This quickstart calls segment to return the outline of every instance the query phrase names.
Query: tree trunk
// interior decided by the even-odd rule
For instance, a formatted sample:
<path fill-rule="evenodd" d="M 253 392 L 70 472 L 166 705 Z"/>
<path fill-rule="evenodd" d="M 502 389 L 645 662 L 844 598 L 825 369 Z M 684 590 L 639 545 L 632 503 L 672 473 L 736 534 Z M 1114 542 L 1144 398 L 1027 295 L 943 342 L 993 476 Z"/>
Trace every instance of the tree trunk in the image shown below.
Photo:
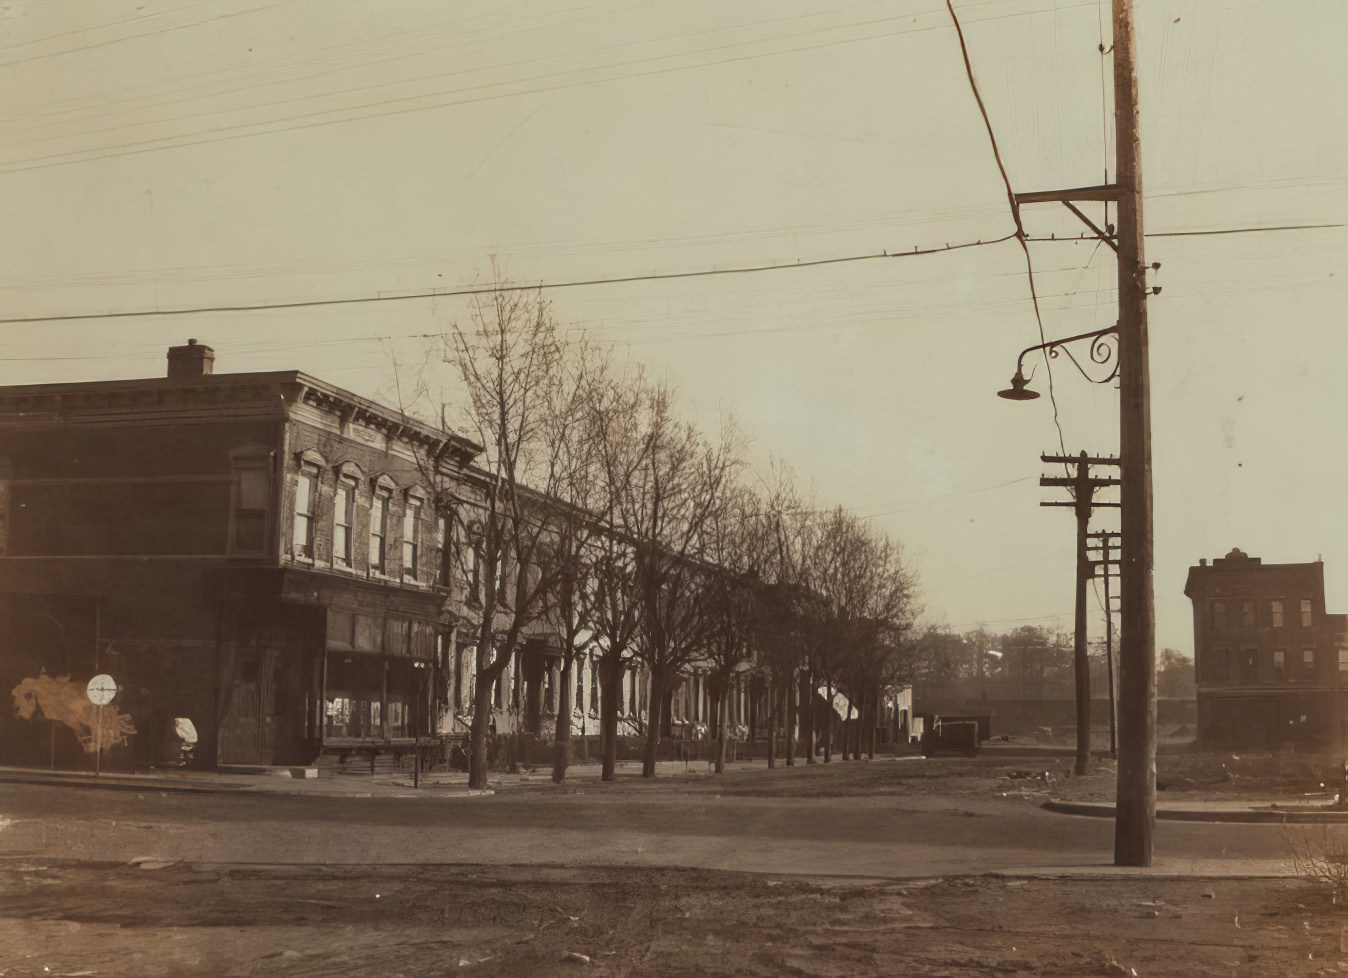
<path fill-rule="evenodd" d="M 880 714 L 880 692 L 876 688 L 869 697 L 870 709 L 870 722 L 867 727 L 868 756 L 873 761 L 876 756 L 876 735 Z"/>
<path fill-rule="evenodd" d="M 621 695 L 621 672 L 620 659 L 610 654 L 600 659 L 601 675 L 601 713 L 600 724 L 601 746 L 601 781 L 612 782 L 616 777 L 617 734 L 619 703 Z"/>
<path fill-rule="evenodd" d="M 656 767 L 660 737 L 660 724 L 662 720 L 662 703 L 665 683 L 661 671 L 652 668 L 650 675 L 649 706 L 647 720 L 647 733 L 643 762 L 642 777 L 653 779 L 656 775 Z"/>
<path fill-rule="evenodd" d="M 556 783 L 562 783 L 565 779 L 570 757 L 572 733 L 572 679 L 574 668 L 574 654 L 566 654 L 560 672 L 553 761 L 552 780 Z"/>
<path fill-rule="evenodd" d="M 765 704 L 767 711 L 767 766 L 770 770 L 776 767 L 777 711 L 775 707 L 775 698 L 778 692 L 769 678 L 765 685 Z"/>
<path fill-rule="evenodd" d="M 807 764 L 813 764 L 817 762 L 816 754 L 817 734 L 815 721 L 816 713 L 814 698 L 815 681 L 813 671 L 808 669 L 801 677 L 800 686 L 800 693 L 804 699 L 804 711 L 802 727 L 802 745 L 804 749 Z"/>
<path fill-rule="evenodd" d="M 844 761 L 855 759 L 859 759 L 859 744 L 853 747 L 855 736 L 859 730 L 859 722 L 854 724 L 853 719 L 854 706 L 849 696 L 843 727 L 842 757 Z"/>
<path fill-rule="evenodd" d="M 491 696 L 494 679 L 480 669 L 474 682 L 474 707 L 470 730 L 469 767 L 469 788 L 479 790 L 487 789 L 487 765 L 486 740 L 491 717 L 492 703 Z"/>
<path fill-rule="evenodd" d="M 834 692 L 831 676 L 826 681 L 826 696 L 825 723 L 823 749 L 823 758 L 825 764 L 832 762 L 833 734 L 835 711 L 833 706 Z"/>
<path fill-rule="evenodd" d="M 725 769 L 727 746 L 727 723 L 729 700 L 729 684 L 726 684 L 720 694 L 717 710 L 718 740 L 717 753 L 715 763 L 715 773 L 723 774 Z"/>
<path fill-rule="evenodd" d="M 782 692 L 784 704 L 784 750 L 786 766 L 790 767 L 795 765 L 795 729 L 796 719 L 795 688 L 796 684 L 793 679 L 785 684 Z"/>

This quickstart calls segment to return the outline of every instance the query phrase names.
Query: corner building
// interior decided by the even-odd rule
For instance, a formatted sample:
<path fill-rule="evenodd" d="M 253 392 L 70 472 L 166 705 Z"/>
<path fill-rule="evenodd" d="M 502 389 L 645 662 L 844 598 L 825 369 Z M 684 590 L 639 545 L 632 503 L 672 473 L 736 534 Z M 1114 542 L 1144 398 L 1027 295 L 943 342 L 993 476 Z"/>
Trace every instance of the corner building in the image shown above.
<path fill-rule="evenodd" d="M 1208 749 L 1338 752 L 1348 743 L 1348 717 L 1345 713 L 1344 687 L 1348 672 L 1348 643 L 1344 615 L 1327 613 L 1322 562 L 1268 564 L 1235 548 L 1225 556 L 1190 567 L 1184 592 L 1193 603 L 1199 746 Z"/>
<path fill-rule="evenodd" d="M 0 387 L 0 687 L 7 692 L 45 677 L 85 678 L 109 672 L 120 686 L 116 706 L 136 730 L 103 756 L 105 767 L 130 767 L 156 763 L 176 718 L 189 718 L 198 731 L 197 764 L 309 764 L 322 757 L 398 752 L 436 730 L 456 628 L 466 617 L 449 558 L 449 529 L 435 516 L 425 459 L 435 459 L 435 481 L 462 479 L 478 447 L 297 371 L 216 375 L 212 349 L 193 341 L 170 350 L 168 376 L 154 379 Z M 61 724 L 73 705 L 48 701 L 34 722 L 7 708 L 0 716 L 0 764 L 90 768 L 75 723 Z"/>

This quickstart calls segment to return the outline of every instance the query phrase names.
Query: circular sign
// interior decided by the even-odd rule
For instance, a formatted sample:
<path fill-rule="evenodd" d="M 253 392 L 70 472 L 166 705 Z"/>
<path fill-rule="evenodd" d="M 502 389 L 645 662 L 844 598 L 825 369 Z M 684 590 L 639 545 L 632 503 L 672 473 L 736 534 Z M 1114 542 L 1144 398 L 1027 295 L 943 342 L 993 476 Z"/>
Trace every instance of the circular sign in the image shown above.
<path fill-rule="evenodd" d="M 87 684 L 86 691 L 89 701 L 96 706 L 102 706 L 111 703 L 118 691 L 118 686 L 116 682 L 110 675 L 100 674 L 92 678 Z"/>

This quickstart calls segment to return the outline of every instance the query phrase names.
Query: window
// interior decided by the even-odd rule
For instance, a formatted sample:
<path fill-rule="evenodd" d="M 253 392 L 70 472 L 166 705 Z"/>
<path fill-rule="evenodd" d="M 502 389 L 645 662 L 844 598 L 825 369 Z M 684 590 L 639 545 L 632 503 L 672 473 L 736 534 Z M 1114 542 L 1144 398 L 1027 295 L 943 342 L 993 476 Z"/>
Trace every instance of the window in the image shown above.
<path fill-rule="evenodd" d="M 1230 650 L 1226 648 L 1215 649 L 1211 659 L 1210 679 L 1218 681 L 1227 681 L 1230 677 Z"/>
<path fill-rule="evenodd" d="M 1240 667 L 1240 679 L 1243 681 L 1253 681 L 1257 679 L 1257 659 L 1258 657 L 1256 649 L 1247 648 L 1241 650 Z"/>
<path fill-rule="evenodd" d="M 1218 630 L 1224 630 L 1226 627 L 1226 607 L 1224 602 L 1220 601 L 1213 601 L 1212 606 L 1213 629 Z"/>
<path fill-rule="evenodd" d="M 1348 673 L 1348 648 L 1338 648 L 1338 661 L 1340 674 Z"/>
<path fill-rule="evenodd" d="M 229 552 L 237 554 L 260 554 L 265 553 L 270 491 L 270 454 L 261 449 L 239 451 L 233 458 L 231 497 L 231 524 L 229 540 Z"/>
<path fill-rule="evenodd" d="M 511 704 L 514 709 L 519 710 L 523 702 L 523 684 L 524 680 L 521 660 L 518 655 L 511 662 L 513 678 Z"/>
<path fill-rule="evenodd" d="M 1302 599 L 1300 603 L 1301 625 L 1304 629 L 1312 626 L 1312 607 L 1310 599 Z"/>
<path fill-rule="evenodd" d="M 316 467 L 306 464 L 301 467 L 297 477 L 294 506 L 293 535 L 293 554 L 298 557 L 312 559 L 314 555 L 314 521 L 316 506 L 318 471 Z"/>
<path fill-rule="evenodd" d="M 1255 602 L 1251 600 L 1242 601 L 1242 625 L 1246 628 L 1251 628 L 1255 626 Z"/>
<path fill-rule="evenodd" d="M 1270 602 L 1270 623 L 1273 628 L 1280 628 L 1284 627 L 1284 617 L 1283 604 L 1281 600 L 1274 600 Z"/>
<path fill-rule="evenodd" d="M 584 712 L 584 697 L 585 693 L 584 666 L 584 659 L 576 659 L 573 666 L 576 674 L 575 699 L 573 706 L 573 713 L 580 712 Z"/>
<path fill-rule="evenodd" d="M 435 571 L 435 585 L 441 587 L 449 587 L 451 580 L 451 551 L 448 522 L 444 516 L 438 516 L 436 522 L 434 559 L 433 564 Z"/>
<path fill-rule="evenodd" d="M 387 546 L 387 528 L 391 496 L 387 488 L 376 488 L 372 500 L 370 518 L 369 565 L 371 572 L 383 574 L 386 570 Z"/>
<path fill-rule="evenodd" d="M 1286 679 L 1285 670 L 1285 661 L 1286 655 L 1285 650 L 1279 649 L 1273 650 L 1273 679 L 1277 681 L 1282 681 Z"/>
<path fill-rule="evenodd" d="M 353 560 L 353 539 L 356 485 L 354 481 L 342 477 L 337 483 L 334 501 L 333 559 L 337 564 L 351 567 Z"/>
<path fill-rule="evenodd" d="M 402 562 L 403 577 L 415 580 L 418 576 L 419 556 L 419 529 L 422 501 L 414 497 L 407 498 L 403 521 Z"/>
<path fill-rule="evenodd" d="M 1309 678 L 1313 677 L 1315 673 L 1315 653 L 1313 648 L 1306 648 L 1302 650 L 1302 668 L 1303 676 Z"/>

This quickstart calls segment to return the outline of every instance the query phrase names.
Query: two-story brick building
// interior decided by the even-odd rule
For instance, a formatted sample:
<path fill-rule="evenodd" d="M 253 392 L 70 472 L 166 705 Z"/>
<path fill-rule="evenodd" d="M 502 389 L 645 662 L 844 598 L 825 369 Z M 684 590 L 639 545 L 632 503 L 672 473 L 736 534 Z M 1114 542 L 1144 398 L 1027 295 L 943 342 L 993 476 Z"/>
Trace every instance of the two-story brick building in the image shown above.
<path fill-rule="evenodd" d="M 1190 567 L 1184 592 L 1193 602 L 1199 745 L 1216 749 L 1336 751 L 1348 742 L 1348 721 L 1345 716 L 1344 681 L 1348 674 L 1348 638 L 1345 634 L 1345 615 L 1326 612 L 1322 563 L 1267 564 L 1235 548 L 1224 557 Z"/>
<path fill-rule="evenodd" d="M 201 738 L 197 759 L 204 763 L 308 763 L 325 750 L 372 744 L 403 745 L 436 725 L 436 669 L 443 670 L 456 623 L 444 522 L 434 516 L 425 459 L 437 459 L 439 479 L 462 478 L 477 446 L 296 371 L 214 375 L 212 349 L 191 341 L 170 351 L 168 376 L 155 379 L 0 388 L 0 683 L 6 691 L 38 678 L 110 673 L 122 688 L 117 703 L 137 732 L 107 758 L 111 763 L 151 763 L 173 718 L 190 718 Z M 86 766 L 71 732 L 6 714 L 0 732 L 0 762 Z M 71 705 L 47 702 L 38 711 L 47 719 L 71 714 Z M 49 701 L 61 691 L 46 685 Z"/>

